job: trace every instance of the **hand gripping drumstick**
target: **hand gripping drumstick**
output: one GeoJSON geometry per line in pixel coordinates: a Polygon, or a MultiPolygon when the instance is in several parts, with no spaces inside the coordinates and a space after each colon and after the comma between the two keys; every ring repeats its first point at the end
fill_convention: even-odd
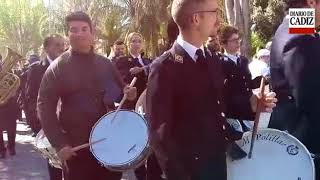
{"type": "Polygon", "coordinates": [[[106,138],[102,138],[102,139],[89,143],[83,144],[72,148],[73,151],[75,152],[88,147],[92,145],[103,141],[107,139],[106,138]]]}
{"type": "Polygon", "coordinates": [[[259,90],[260,88],[261,99],[258,99],[257,102],[256,114],[255,116],[253,130],[251,140],[250,149],[248,154],[248,158],[251,159],[252,155],[252,153],[256,137],[258,129],[258,127],[260,116],[262,109],[264,96],[265,84],[265,79],[266,78],[262,77],[260,86],[259,90]]]}
{"type": "MultiPolygon", "coordinates": [[[[119,105],[114,114],[113,119],[112,117],[111,122],[112,124],[115,119],[119,111],[122,107],[127,98],[127,96],[125,93],[119,105]]],[[[133,87],[137,80],[137,77],[134,77],[129,86],[129,87],[133,87]]]]}

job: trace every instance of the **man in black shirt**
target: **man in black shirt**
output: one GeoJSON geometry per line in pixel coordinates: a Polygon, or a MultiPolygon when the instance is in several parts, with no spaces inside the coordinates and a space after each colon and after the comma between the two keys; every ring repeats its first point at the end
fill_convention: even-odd
{"type": "Polygon", "coordinates": [[[116,100],[120,98],[123,93],[127,95],[129,100],[134,100],[136,97],[136,88],[131,88],[124,85],[117,70],[114,67],[109,60],[93,52],[93,33],[91,21],[89,16],[82,12],[74,12],[66,17],[66,24],[68,35],[70,41],[71,49],[63,54],[55,61],[51,64],[45,73],[41,83],[38,100],[38,112],[43,129],[52,146],[57,150],[59,158],[66,162],[64,169],[63,168],[65,179],[71,180],[86,180],[90,179],[99,180],[121,180],[121,173],[117,172],[112,172],[101,166],[95,159],[88,149],[81,150],[76,153],[71,148],[88,142],[90,132],[93,126],[99,119],[103,115],[108,111],[109,107],[113,107],[116,100]],[[60,98],[61,104],[57,115],[57,104],[60,98]]]}

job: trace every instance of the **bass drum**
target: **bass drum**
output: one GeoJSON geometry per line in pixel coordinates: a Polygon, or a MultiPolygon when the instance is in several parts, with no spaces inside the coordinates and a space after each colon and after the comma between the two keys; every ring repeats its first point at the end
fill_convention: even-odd
{"type": "MultiPolygon", "coordinates": [[[[297,139],[291,135],[285,132],[273,129],[259,129],[257,134],[251,159],[245,158],[238,160],[232,161],[231,158],[227,157],[228,180],[315,180],[315,169],[313,159],[311,155],[304,145],[297,139]]],[[[245,132],[242,139],[236,142],[245,152],[249,152],[251,140],[251,132],[245,132]]]]}

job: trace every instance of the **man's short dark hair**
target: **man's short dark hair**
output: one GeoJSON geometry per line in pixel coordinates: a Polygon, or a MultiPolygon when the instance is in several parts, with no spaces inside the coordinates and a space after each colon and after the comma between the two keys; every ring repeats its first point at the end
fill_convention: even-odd
{"type": "Polygon", "coordinates": [[[124,45],[124,41],[122,40],[117,40],[112,44],[115,45],[124,45]]]}
{"type": "Polygon", "coordinates": [[[88,24],[90,28],[91,31],[92,29],[92,22],[89,16],[90,15],[88,15],[84,12],[80,11],[76,11],[71,13],[65,17],[65,21],[66,33],[69,29],[69,22],[76,21],[80,21],[88,23],[88,24]]]}
{"type": "Polygon", "coordinates": [[[188,19],[194,12],[200,10],[199,8],[198,10],[199,4],[206,2],[206,0],[174,0],[172,4],[171,13],[172,17],[176,23],[181,29],[185,29],[188,25],[189,24],[188,19]]]}
{"type": "Polygon", "coordinates": [[[221,44],[227,44],[228,40],[233,34],[237,34],[241,35],[239,29],[233,26],[227,25],[226,26],[222,26],[219,30],[218,35],[219,33],[219,39],[221,44]]]}
{"type": "MultiPolygon", "coordinates": [[[[288,11],[290,7],[291,8],[301,8],[307,5],[307,0],[283,0],[285,5],[285,11],[288,11]]],[[[317,4],[318,2],[319,4],[320,0],[316,0],[317,4]]]]}
{"type": "Polygon", "coordinates": [[[46,37],[45,38],[43,42],[43,48],[47,48],[50,44],[54,38],[63,38],[61,35],[57,34],[52,34],[46,37]]]}

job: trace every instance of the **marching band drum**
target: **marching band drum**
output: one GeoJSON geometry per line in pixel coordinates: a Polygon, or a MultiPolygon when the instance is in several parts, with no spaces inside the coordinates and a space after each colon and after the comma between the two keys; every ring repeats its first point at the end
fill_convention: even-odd
{"type": "Polygon", "coordinates": [[[116,113],[115,111],[110,112],[101,118],[94,126],[91,132],[89,143],[105,139],[101,142],[90,145],[90,149],[95,158],[105,167],[111,170],[118,171],[125,171],[130,169],[134,169],[143,163],[147,157],[149,151],[148,147],[149,143],[149,138],[148,125],[144,118],[139,114],[133,111],[124,110],[120,110],[117,115],[116,119],[112,120],[116,113]]]}
{"type": "MultiPolygon", "coordinates": [[[[310,153],[300,141],[291,135],[285,132],[273,129],[265,128],[267,129],[259,129],[256,137],[254,151],[250,160],[248,157],[238,160],[233,161],[227,156],[228,180],[300,180],[315,180],[315,169],[312,157],[310,153]]],[[[252,132],[250,130],[249,132],[245,132],[242,139],[236,142],[245,152],[249,153],[252,132]]]]}
{"type": "MultiPolygon", "coordinates": [[[[260,127],[256,136],[252,159],[247,157],[239,160],[233,160],[229,157],[226,158],[227,164],[228,180],[285,180],[315,180],[315,169],[312,155],[300,141],[288,133],[274,129],[260,127]]],[[[114,171],[124,171],[135,168],[144,163],[149,153],[149,137],[148,124],[144,117],[146,109],[146,89],[141,95],[138,100],[134,111],[122,110],[118,112],[112,111],[100,118],[92,129],[89,140],[90,150],[96,159],[105,167],[114,171]],[[117,118],[113,118],[117,112],[117,118]],[[93,143],[100,141],[99,143],[93,143]]],[[[61,168],[61,163],[58,158],[55,151],[47,140],[42,131],[40,131],[36,138],[36,146],[40,151],[44,157],[50,159],[50,163],[56,167],[61,168]]],[[[244,133],[242,139],[235,142],[246,152],[249,153],[252,131],[244,133]]],[[[235,127],[239,128],[242,126],[235,121],[228,121],[235,127]]],[[[266,117],[264,121],[269,121],[266,117]]]]}

